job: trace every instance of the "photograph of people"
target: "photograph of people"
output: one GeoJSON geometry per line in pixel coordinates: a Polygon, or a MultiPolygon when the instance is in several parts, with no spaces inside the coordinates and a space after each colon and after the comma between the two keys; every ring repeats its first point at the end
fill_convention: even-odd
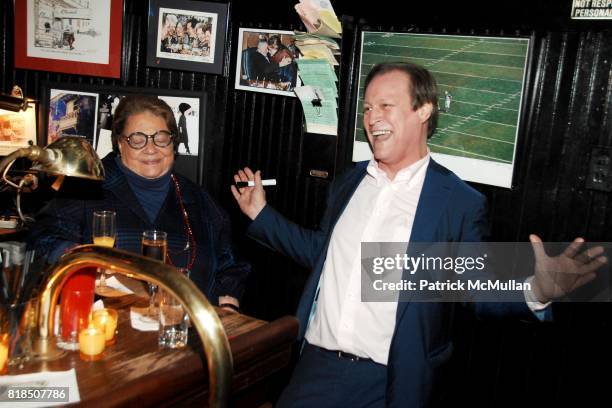
{"type": "Polygon", "coordinates": [[[216,22],[217,15],[211,13],[193,12],[191,14],[186,10],[181,14],[181,10],[161,8],[159,18],[159,30],[158,34],[159,42],[159,46],[156,52],[157,58],[166,58],[213,63],[214,59],[215,36],[216,22]]]}
{"type": "Polygon", "coordinates": [[[250,90],[259,92],[272,93],[281,95],[294,96],[293,90],[297,83],[297,60],[298,56],[291,51],[298,51],[293,42],[293,33],[275,30],[262,31],[240,28],[239,43],[243,45],[238,54],[236,89],[250,90]]]}

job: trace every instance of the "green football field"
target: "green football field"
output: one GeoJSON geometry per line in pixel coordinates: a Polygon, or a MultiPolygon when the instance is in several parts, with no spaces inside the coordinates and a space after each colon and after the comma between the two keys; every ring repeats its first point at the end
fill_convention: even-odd
{"type": "Polygon", "coordinates": [[[363,127],[363,87],[367,74],[374,64],[387,61],[391,62],[406,61],[422,65],[432,72],[438,84],[440,117],[437,130],[428,143],[432,152],[505,163],[513,162],[524,73],[528,51],[529,40],[522,38],[499,38],[364,32],[355,140],[367,142],[363,127]],[[445,106],[445,91],[451,95],[450,107],[445,106]]]}

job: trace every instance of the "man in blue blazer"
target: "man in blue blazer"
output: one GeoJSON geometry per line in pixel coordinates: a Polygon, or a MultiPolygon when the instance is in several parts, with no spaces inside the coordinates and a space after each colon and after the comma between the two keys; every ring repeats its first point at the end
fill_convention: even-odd
{"type": "MultiPolygon", "coordinates": [[[[306,285],[297,310],[304,347],[290,383],[277,404],[284,407],[389,406],[419,407],[432,405],[440,369],[452,353],[450,326],[454,303],[408,302],[362,302],[360,295],[360,242],[479,242],[487,235],[486,198],[430,158],[427,140],[433,133],[437,124],[437,93],[434,79],[426,69],[415,65],[386,63],[375,66],[366,79],[364,105],[364,125],[374,156],[370,162],[363,162],[335,180],[330,188],[326,210],[318,231],[307,230],[289,221],[266,204],[260,173],[246,168],[235,175],[235,182],[255,180],[255,187],[230,188],[242,211],[252,219],[248,234],[263,244],[292,258],[312,271],[306,285]]],[[[479,316],[507,317],[536,321],[536,313],[545,310],[550,300],[594,278],[594,270],[607,261],[598,251],[590,252],[587,263],[577,256],[582,239],[578,239],[558,258],[547,257],[537,236],[530,236],[536,255],[535,273],[530,279],[532,290],[524,292],[526,302],[502,303],[474,303],[470,305],[479,316]],[[562,269],[573,273],[551,276],[551,271],[562,269]]]]}

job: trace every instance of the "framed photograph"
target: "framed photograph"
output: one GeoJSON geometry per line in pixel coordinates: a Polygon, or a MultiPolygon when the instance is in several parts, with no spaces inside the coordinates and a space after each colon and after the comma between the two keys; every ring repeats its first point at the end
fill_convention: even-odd
{"type": "Polygon", "coordinates": [[[47,134],[45,145],[52,143],[62,136],[76,136],[84,138],[93,146],[95,145],[97,105],[98,95],[95,93],[73,91],[62,89],[51,89],[49,96],[49,105],[47,119],[47,134]]]}
{"type": "Polygon", "coordinates": [[[223,68],[229,13],[229,5],[224,3],[216,3],[186,0],[149,0],[148,38],[147,43],[147,64],[153,67],[201,72],[216,74],[223,74],[223,68]]]}
{"type": "Polygon", "coordinates": [[[353,161],[368,160],[372,155],[363,126],[363,102],[365,78],[375,63],[406,61],[423,66],[433,73],[438,85],[438,96],[439,120],[437,130],[427,142],[434,159],[454,172],[464,180],[503,187],[511,188],[516,155],[517,141],[524,114],[523,107],[528,78],[528,69],[532,50],[530,38],[521,37],[489,37],[379,32],[362,32],[359,89],[356,113],[353,153],[353,161]]]}
{"type": "Polygon", "coordinates": [[[295,45],[294,33],[292,31],[266,30],[247,28],[239,28],[235,86],[236,89],[290,96],[295,96],[293,90],[297,84],[298,78],[297,59],[299,55],[299,51],[295,45]]]}
{"type": "Polygon", "coordinates": [[[20,68],[104,77],[120,78],[123,0],[107,0],[60,2],[53,2],[46,0],[24,0],[15,2],[15,67],[20,68]]]}
{"type": "Polygon", "coordinates": [[[43,102],[42,106],[44,122],[41,126],[45,145],[63,136],[78,136],[87,139],[101,159],[112,151],[111,130],[115,110],[121,99],[126,95],[139,93],[154,94],[167,103],[175,114],[179,134],[174,138],[178,149],[174,167],[182,174],[197,182],[203,166],[203,150],[205,123],[206,93],[177,90],[167,90],[97,86],[89,86],[81,84],[65,84],[43,83],[43,102]]]}
{"type": "Polygon", "coordinates": [[[37,144],[36,117],[36,108],[34,103],[31,103],[27,110],[18,112],[9,111],[0,109],[0,156],[4,156],[8,155],[17,149],[37,144]]]}

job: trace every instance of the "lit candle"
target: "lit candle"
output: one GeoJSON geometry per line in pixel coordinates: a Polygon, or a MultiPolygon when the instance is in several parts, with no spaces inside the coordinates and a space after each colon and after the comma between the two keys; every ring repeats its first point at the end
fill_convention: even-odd
{"type": "Polygon", "coordinates": [[[3,375],[7,373],[8,369],[8,333],[3,333],[5,334],[0,335],[0,375],[3,375]]]}
{"type": "Polygon", "coordinates": [[[114,344],[115,340],[115,334],[117,326],[118,319],[118,315],[116,310],[108,308],[96,310],[93,313],[93,325],[103,331],[105,334],[106,345],[114,344]]]}
{"type": "Polygon", "coordinates": [[[99,360],[102,356],[105,346],[105,332],[94,326],[91,325],[87,328],[82,330],[79,335],[80,356],[83,360],[92,361],[99,360]]]}

